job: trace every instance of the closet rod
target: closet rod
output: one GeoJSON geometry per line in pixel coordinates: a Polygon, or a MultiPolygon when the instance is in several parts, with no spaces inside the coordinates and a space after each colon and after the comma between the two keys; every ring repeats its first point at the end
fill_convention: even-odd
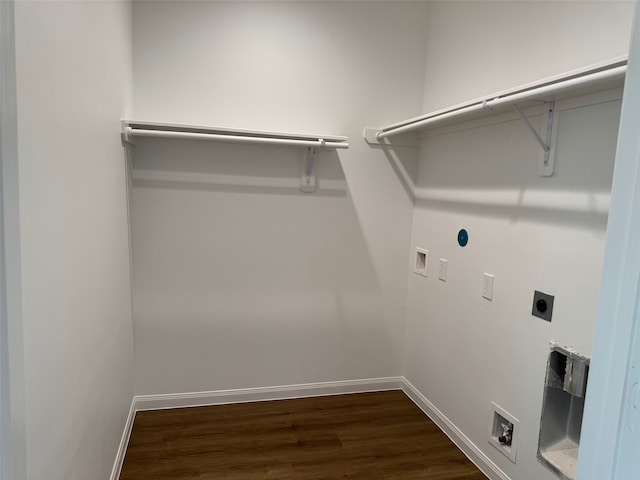
{"type": "Polygon", "coordinates": [[[206,140],[240,143],[246,143],[265,144],[281,146],[315,147],[333,149],[344,149],[349,148],[349,143],[344,141],[337,141],[325,140],[321,138],[314,140],[305,139],[275,138],[267,136],[250,136],[204,133],[162,130],[141,129],[129,127],[125,127],[125,132],[126,138],[136,137],[172,138],[181,139],[206,140]]]}
{"type": "Polygon", "coordinates": [[[446,119],[484,110],[489,110],[507,104],[512,104],[529,100],[547,100],[549,96],[569,90],[587,86],[591,84],[624,78],[627,66],[623,65],[612,68],[591,73],[528,89],[488,100],[484,100],[460,107],[452,110],[431,114],[400,126],[392,126],[382,127],[376,138],[380,140],[395,135],[424,128],[432,124],[446,119]]]}

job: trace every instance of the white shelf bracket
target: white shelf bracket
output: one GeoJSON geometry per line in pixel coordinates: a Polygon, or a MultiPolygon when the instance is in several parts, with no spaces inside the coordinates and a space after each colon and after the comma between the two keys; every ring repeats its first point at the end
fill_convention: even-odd
{"type": "MultiPolygon", "coordinates": [[[[303,166],[302,170],[300,190],[306,193],[311,193],[315,191],[316,185],[316,163],[318,152],[318,147],[307,147],[305,157],[303,160],[303,166]]],[[[325,142],[321,139],[319,139],[320,146],[324,146],[325,142]]]]}
{"type": "Polygon", "coordinates": [[[132,133],[131,135],[132,130],[131,128],[126,121],[122,121],[121,124],[121,139],[123,144],[131,146],[135,146],[135,142],[132,137],[132,133]]]}
{"type": "Polygon", "coordinates": [[[557,133],[557,128],[555,120],[555,102],[545,102],[546,108],[544,116],[543,131],[545,138],[543,139],[531,122],[520,108],[515,103],[513,106],[525,123],[528,128],[534,136],[536,140],[540,145],[542,149],[539,157],[538,172],[540,176],[552,176],[554,172],[555,156],[555,141],[557,133]]]}

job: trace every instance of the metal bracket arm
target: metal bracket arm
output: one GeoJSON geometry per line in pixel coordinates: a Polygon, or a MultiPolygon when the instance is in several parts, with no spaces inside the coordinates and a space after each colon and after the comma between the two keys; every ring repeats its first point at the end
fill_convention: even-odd
{"type": "MultiPolygon", "coordinates": [[[[550,138],[547,139],[547,142],[544,141],[539,134],[528,118],[519,107],[514,103],[513,106],[520,116],[524,121],[529,129],[536,139],[545,152],[549,152],[550,148],[549,142],[550,138]]],[[[550,104],[550,109],[553,110],[553,103],[550,104]]]]}
{"type": "MultiPolygon", "coordinates": [[[[303,171],[301,177],[301,184],[300,188],[302,192],[310,193],[314,192],[316,187],[316,175],[315,175],[317,155],[318,155],[318,147],[307,147],[303,171]]],[[[319,138],[320,146],[324,145],[325,141],[319,138]]]]}
{"type": "Polygon", "coordinates": [[[545,139],[543,139],[524,112],[515,104],[513,104],[514,109],[516,110],[543,150],[539,167],[539,174],[542,176],[550,176],[553,174],[554,160],[552,153],[552,147],[555,130],[554,120],[555,114],[555,102],[545,102],[547,107],[546,118],[546,124],[545,139]]]}

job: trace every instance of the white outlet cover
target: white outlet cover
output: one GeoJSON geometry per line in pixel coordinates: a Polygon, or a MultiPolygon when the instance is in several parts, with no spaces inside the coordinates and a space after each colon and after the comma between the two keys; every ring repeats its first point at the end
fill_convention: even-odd
{"type": "Polygon", "coordinates": [[[439,279],[443,281],[446,281],[447,274],[448,262],[445,258],[440,258],[439,263],[439,279]]]}
{"type": "Polygon", "coordinates": [[[483,297],[488,300],[492,300],[493,295],[494,275],[487,273],[483,273],[482,294],[483,297]]]}

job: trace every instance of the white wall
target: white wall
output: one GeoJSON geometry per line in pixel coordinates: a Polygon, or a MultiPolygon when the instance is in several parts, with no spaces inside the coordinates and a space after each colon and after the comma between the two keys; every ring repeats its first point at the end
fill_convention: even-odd
{"type": "Polygon", "coordinates": [[[429,277],[410,275],[405,376],[450,420],[513,479],[554,479],[535,460],[546,362],[551,339],[590,355],[600,277],[620,101],[561,111],[556,174],[553,178],[537,177],[538,147],[520,119],[427,138],[423,143],[411,245],[430,249],[429,277]],[[520,420],[518,454],[516,467],[486,442],[491,400],[520,420]],[[551,324],[530,315],[534,289],[556,296],[551,324]],[[482,273],[495,274],[493,301],[481,298],[482,273]],[[446,283],[438,279],[438,258],[448,259],[448,275],[446,283]],[[459,228],[469,231],[469,244],[462,249],[456,242],[459,228]]]}
{"type": "MultiPolygon", "coordinates": [[[[556,478],[536,460],[536,454],[548,344],[551,339],[590,355],[593,335],[620,105],[619,101],[601,101],[594,105],[566,102],[561,105],[556,174],[549,178],[538,177],[536,167],[539,147],[517,115],[500,116],[499,123],[472,123],[457,130],[443,129],[432,133],[421,145],[411,245],[430,249],[429,277],[425,278],[410,273],[407,313],[405,376],[511,479],[526,480],[556,478]],[[517,460],[515,466],[487,442],[490,402],[494,401],[520,420],[517,460]],[[538,289],[555,295],[553,322],[549,323],[531,316],[533,291],[538,289]],[[481,298],[482,273],[495,274],[494,301],[481,298]],[[438,258],[448,259],[448,277],[445,283],[438,279],[438,258]],[[456,242],[459,228],[469,230],[469,245],[462,249],[456,242]]],[[[427,110],[579,67],[626,51],[631,14],[630,6],[607,3],[607,7],[591,2],[495,2],[439,2],[430,9],[425,104],[427,110]],[[593,30],[562,19],[569,11],[588,22],[599,12],[599,27],[593,30]],[[548,61],[537,61],[538,46],[547,42],[556,47],[544,50],[548,61]],[[490,53],[507,44],[506,61],[500,63],[490,53]],[[550,20],[541,28],[534,12],[544,12],[550,20]],[[615,32],[593,39],[593,32],[615,32]]]]}
{"type": "Polygon", "coordinates": [[[133,394],[131,306],[125,168],[119,129],[131,83],[131,6],[125,2],[18,2],[16,6],[16,47],[19,171],[14,179],[19,185],[22,311],[25,390],[27,480],[105,479],[109,477],[133,394]]]}
{"type": "Polygon", "coordinates": [[[411,219],[411,188],[400,180],[402,168],[415,171],[415,152],[401,149],[388,157],[380,150],[370,149],[360,137],[365,124],[379,125],[419,113],[423,92],[427,4],[388,2],[137,2],[134,6],[134,112],[137,119],[233,127],[349,135],[350,150],[322,153],[318,166],[319,188],[315,195],[298,192],[301,150],[155,140],[139,142],[135,149],[135,175],[154,175],[155,180],[135,180],[133,196],[133,232],[136,374],[136,391],[140,394],[184,392],[392,376],[401,374],[407,278],[406,265],[411,219]]]}
{"type": "Polygon", "coordinates": [[[0,204],[1,208],[0,231],[1,237],[0,266],[1,270],[0,317],[0,479],[24,478],[25,462],[24,420],[24,389],[22,329],[20,283],[20,243],[17,174],[18,169],[17,148],[17,130],[14,28],[14,6],[12,2],[0,2],[0,106],[0,167],[2,179],[0,204]]]}
{"type": "Polygon", "coordinates": [[[427,112],[497,92],[612,58],[627,53],[631,26],[633,2],[612,0],[598,1],[436,1],[430,2],[429,18],[426,26],[428,47],[423,111],[427,112]]]}

